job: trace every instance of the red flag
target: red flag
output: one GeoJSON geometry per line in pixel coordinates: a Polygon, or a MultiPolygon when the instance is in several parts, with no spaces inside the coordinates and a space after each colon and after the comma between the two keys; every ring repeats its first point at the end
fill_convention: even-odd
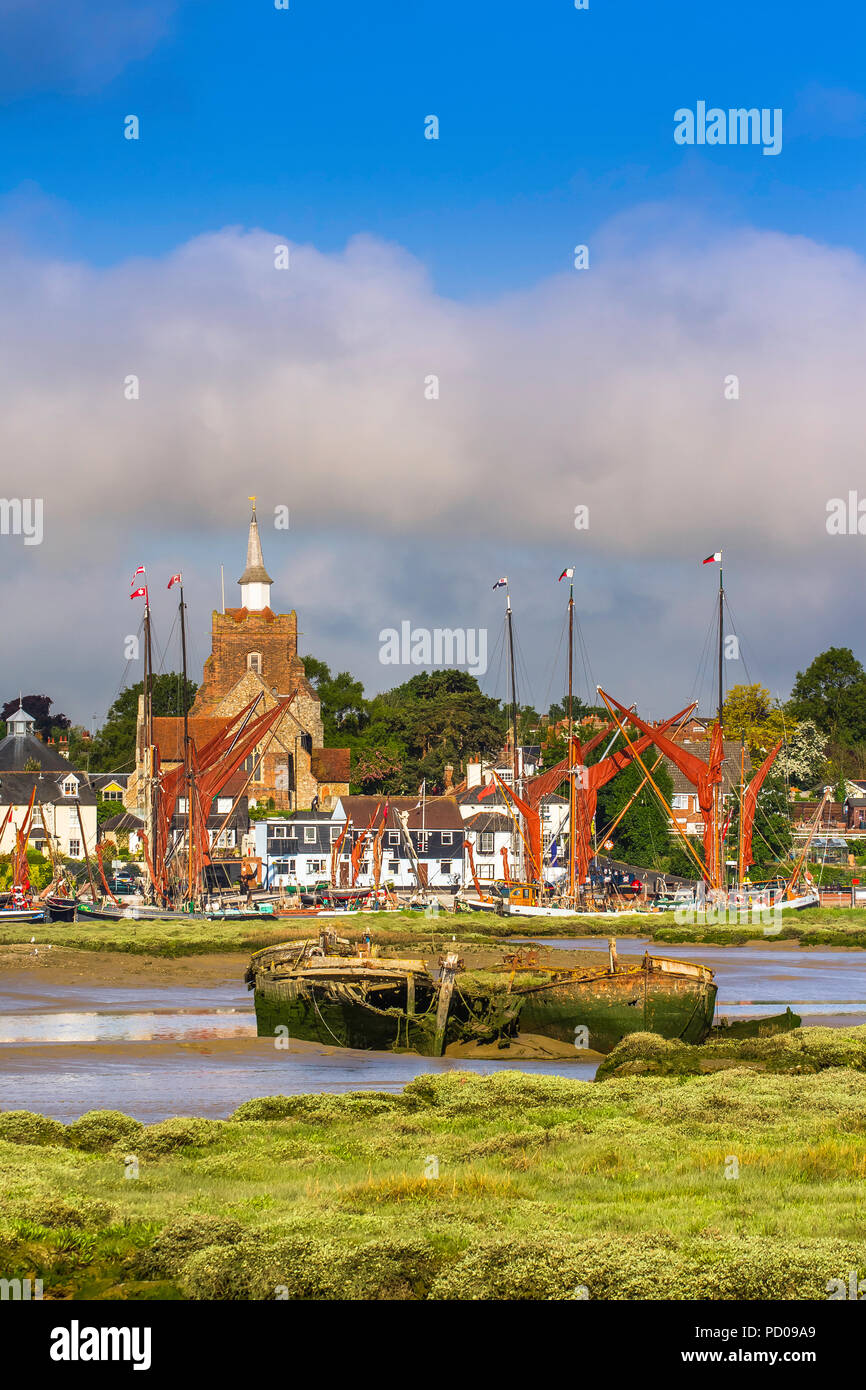
{"type": "Polygon", "coordinates": [[[143,587],[135,590],[130,594],[130,598],[133,599],[139,597],[147,598],[147,591],[145,587],[143,587]]]}
{"type": "Polygon", "coordinates": [[[722,552],[716,552],[703,560],[701,564],[707,564],[716,562],[721,563],[722,557],[722,552]]]}
{"type": "Polygon", "coordinates": [[[563,579],[567,577],[570,579],[573,577],[574,572],[573,568],[565,568],[559,577],[559,583],[563,579]]]}
{"type": "Polygon", "coordinates": [[[142,565],[137,568],[134,572],[132,579],[132,583],[137,576],[145,574],[145,567],[142,565]]]}
{"type": "Polygon", "coordinates": [[[179,573],[172,576],[169,581],[167,588],[169,589],[176,583],[182,583],[182,575],[179,573]]]}

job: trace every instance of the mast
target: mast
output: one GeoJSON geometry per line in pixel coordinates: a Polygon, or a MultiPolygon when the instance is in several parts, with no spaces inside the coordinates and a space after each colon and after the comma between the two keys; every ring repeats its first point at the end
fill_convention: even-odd
{"type": "MultiPolygon", "coordinates": [[[[714,842],[716,861],[716,877],[721,888],[726,888],[726,872],[724,862],[723,828],[724,784],[724,746],[722,741],[722,775],[714,795],[715,824],[714,831],[714,842]]],[[[718,694],[717,717],[720,734],[723,740],[722,718],[723,696],[723,646],[724,596],[722,563],[720,558],[719,569],[718,648],[718,694]]]]}
{"type": "Polygon", "coordinates": [[[184,756],[184,783],[186,795],[188,854],[188,898],[191,903],[194,896],[193,821],[194,776],[191,761],[187,692],[187,655],[183,580],[181,575],[179,579],[180,591],[179,607],[182,659],[182,684],[181,699],[183,720],[184,756]]]}
{"type": "Polygon", "coordinates": [[[568,894],[569,900],[573,904],[575,893],[575,774],[573,750],[573,623],[574,607],[572,574],[570,578],[570,587],[568,609],[569,620],[568,633],[568,701],[567,716],[568,722],[569,776],[569,861],[568,894]]]}
{"type": "MultiPolygon", "coordinates": [[[[509,655],[511,698],[512,753],[512,786],[520,796],[518,775],[517,711],[515,663],[513,637],[513,623],[510,596],[510,589],[506,587],[507,608],[506,615],[509,655]]],[[[512,831],[512,859],[517,870],[519,853],[517,836],[512,831]]]]}
{"type": "Polygon", "coordinates": [[[744,770],[745,741],[743,736],[741,740],[741,772],[740,795],[740,806],[738,830],[738,871],[737,886],[741,888],[744,877],[744,866],[743,862],[744,852],[744,840],[743,836],[744,830],[744,797],[745,793],[744,770]]]}

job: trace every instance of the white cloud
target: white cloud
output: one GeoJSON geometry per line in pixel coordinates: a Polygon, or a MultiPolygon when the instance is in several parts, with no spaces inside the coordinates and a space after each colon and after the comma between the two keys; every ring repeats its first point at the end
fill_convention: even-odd
{"type": "MultiPolygon", "coordinates": [[[[46,543],[25,553],[14,538],[0,538],[0,566],[9,594],[25,592],[47,594],[70,565],[86,565],[64,602],[99,619],[118,573],[156,550],[178,561],[190,552],[212,568],[215,541],[243,523],[246,494],[258,492],[263,512],[286,502],[293,512],[289,543],[316,534],[312,573],[290,575],[300,613],[343,597],[355,629],[366,605],[374,629],[396,602],[413,604],[444,624],[471,597],[466,626],[485,578],[480,563],[533,576],[576,557],[584,572],[598,565],[600,590],[617,589],[632,615],[598,614],[601,642],[610,621],[642,643],[634,615],[647,601],[649,572],[665,573],[672,586],[693,583],[692,564],[720,545],[784,611],[795,579],[807,604],[811,574],[843,611],[858,539],[827,537],[825,501],[861,485],[863,332],[866,315],[866,267],[854,254],[779,234],[695,226],[670,209],[662,239],[656,209],[617,221],[591,249],[591,267],[485,303],[459,304],[437,295],[422,266],[398,247],[359,236],[338,255],[292,245],[291,270],[273,269],[281,233],[230,229],[197,238],[160,260],[135,259],[107,268],[9,255],[0,266],[5,331],[0,346],[0,448],[7,465],[5,491],[44,495],[46,543]],[[578,503],[590,506],[590,531],[575,532],[572,517],[578,503]],[[424,400],[424,380],[432,372],[440,378],[440,400],[424,400]],[[139,376],[141,400],[124,400],[124,377],[139,376]],[[739,376],[740,400],[724,400],[724,377],[739,376]],[[347,583],[340,567],[349,555],[357,568],[347,583]]],[[[87,658],[79,678],[96,690],[116,682],[117,662],[87,658]]],[[[687,641],[702,641],[705,620],[659,593],[656,614],[697,623],[687,641]]],[[[50,610],[40,620],[39,641],[67,642],[69,627],[53,631],[50,610]]],[[[551,607],[538,597],[542,624],[551,607]]]]}

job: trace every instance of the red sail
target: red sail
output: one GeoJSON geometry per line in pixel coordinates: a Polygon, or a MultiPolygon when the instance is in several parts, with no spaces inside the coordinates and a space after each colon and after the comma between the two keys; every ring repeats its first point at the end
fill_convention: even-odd
{"type": "Polygon", "coordinates": [[[752,848],[752,839],[757,797],[767,775],[785,740],[780,739],[771,750],[758,771],[748,785],[744,793],[741,811],[742,865],[745,870],[753,863],[752,848]]]}
{"type": "Polygon", "coordinates": [[[715,725],[710,743],[709,758],[706,762],[666,737],[661,730],[654,729],[611,697],[607,696],[611,704],[620,710],[625,719],[641,729],[664,755],[677,766],[690,783],[695,786],[704,824],[704,847],[705,863],[711,877],[715,879],[714,816],[714,789],[721,779],[721,769],[724,756],[721,728],[715,725]]]}

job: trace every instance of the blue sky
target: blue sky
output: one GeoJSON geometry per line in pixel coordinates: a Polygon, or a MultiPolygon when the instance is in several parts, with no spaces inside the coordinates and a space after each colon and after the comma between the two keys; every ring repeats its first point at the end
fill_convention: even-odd
{"type": "Polygon", "coordinates": [[[45,498],[45,544],[28,549],[2,537],[0,576],[8,602],[3,669],[15,667],[14,688],[47,688],[76,719],[101,718],[127,672],[119,654],[129,626],[128,572],[141,562],[187,572],[195,651],[206,654],[219,562],[240,573],[249,494],[293,508],[290,534],[263,533],[278,608],[298,607],[307,648],[379,689],[396,679],[378,660],[378,631],[402,623],[490,628],[491,648],[502,617],[492,579],[510,573],[531,700],[545,703],[562,623],[558,571],[572,562],[594,677],[656,715],[680,706],[694,684],[712,599],[699,559],[724,546],[733,609],[743,617],[750,673],[784,696],[796,671],[832,642],[853,646],[864,660],[861,536],[828,537],[825,503],[862,485],[862,389],[866,294],[864,163],[866,11],[851,3],[696,6],[592,0],[586,12],[558,3],[333,3],[206,0],[69,0],[50,15],[24,0],[0,0],[0,306],[0,445],[9,477],[32,479],[45,498]],[[769,158],[757,147],[678,147],[673,112],[697,104],[783,110],[783,151],[769,158]],[[578,538],[571,519],[578,503],[591,505],[593,527],[578,538]],[[273,247],[292,245],[291,275],[274,274],[273,247]],[[141,401],[125,403],[121,385],[130,371],[141,375],[141,401]],[[426,402],[421,386],[430,371],[442,377],[441,400],[426,402]],[[736,404],[724,400],[721,384],[732,371],[743,385],[736,404]],[[590,271],[572,268],[575,244],[590,245],[590,271]],[[127,115],[139,116],[140,140],[122,138],[127,115]],[[440,139],[424,140],[424,118],[439,118],[440,139]]]}
{"type": "Polygon", "coordinates": [[[591,239],[602,222],[638,201],[697,198],[720,219],[783,230],[862,249],[866,226],[861,138],[866,130],[862,53],[866,44],[866,11],[857,4],[730,3],[722,7],[592,0],[588,12],[559,3],[317,3],[292,0],[290,11],[226,0],[122,5],[119,11],[153,18],[140,37],[141,54],[125,61],[108,39],[102,58],[83,54],[104,19],[104,5],[64,7],[81,28],[66,53],[22,60],[13,47],[1,61],[5,80],[3,182],[6,192],[34,183],[59,206],[31,218],[32,235],[45,247],[106,265],[134,255],[159,255],[199,232],[227,225],[276,228],[292,239],[334,251],[361,230],[398,242],[425,261],[440,292],[461,297],[529,284],[568,265],[571,245],[591,239]],[[673,111],[700,98],[711,104],[783,108],[784,158],[733,149],[683,150],[672,143],[673,111]],[[143,131],[137,144],[120,139],[122,119],[138,113],[143,131]],[[423,117],[433,112],[441,121],[439,142],[423,140],[423,117]]]}

